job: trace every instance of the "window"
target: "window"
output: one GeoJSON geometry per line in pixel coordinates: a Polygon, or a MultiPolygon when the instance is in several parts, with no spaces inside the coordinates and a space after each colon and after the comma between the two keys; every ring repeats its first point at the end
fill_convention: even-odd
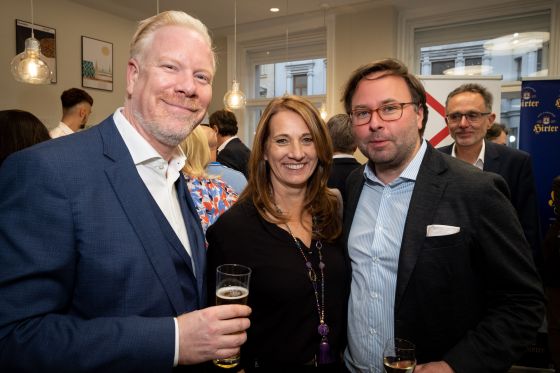
{"type": "Polygon", "coordinates": [[[286,37],[284,33],[264,36],[260,39],[249,39],[240,43],[241,55],[245,57],[242,63],[242,76],[246,77],[244,83],[247,88],[247,104],[243,114],[243,125],[240,135],[251,148],[255,131],[264,109],[271,99],[275,97],[280,97],[286,93],[306,96],[318,109],[325,100],[327,76],[326,41],[324,29],[314,29],[302,31],[290,31],[289,50],[286,46],[286,37]]]}
{"type": "Polygon", "coordinates": [[[297,74],[299,75],[294,75],[292,78],[293,82],[293,86],[292,91],[294,95],[305,96],[307,95],[307,75],[301,74],[297,74]]]}
{"type": "Polygon", "coordinates": [[[501,121],[510,128],[510,135],[515,136],[516,140],[510,145],[517,146],[517,137],[519,122],[519,106],[520,86],[517,82],[525,77],[542,76],[548,75],[550,41],[551,9],[545,7],[540,9],[536,6],[526,11],[505,9],[473,10],[472,14],[463,14],[456,22],[440,25],[436,23],[445,18],[440,15],[433,18],[433,24],[425,19],[417,21],[418,27],[414,26],[415,21],[405,20],[405,27],[412,27],[414,36],[414,58],[417,73],[421,75],[483,75],[502,76],[501,121]]]}
{"type": "Polygon", "coordinates": [[[292,94],[304,96],[315,95],[324,95],[326,92],[326,62],[324,58],[319,59],[305,60],[255,65],[255,80],[256,82],[254,96],[256,98],[271,98],[280,96],[287,92],[292,94]]]}

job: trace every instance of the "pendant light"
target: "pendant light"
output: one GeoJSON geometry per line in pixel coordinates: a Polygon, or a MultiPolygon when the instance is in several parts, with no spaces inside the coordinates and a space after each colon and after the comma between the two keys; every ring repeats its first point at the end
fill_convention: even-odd
{"type": "Polygon", "coordinates": [[[246,97],[244,93],[239,89],[239,84],[236,78],[236,47],[237,41],[236,37],[237,33],[237,0],[235,0],[234,3],[234,58],[233,62],[234,70],[234,78],[232,82],[232,87],[230,91],[226,92],[223,100],[224,102],[225,108],[230,110],[242,108],[246,105],[246,97]]]}
{"type": "Polygon", "coordinates": [[[16,80],[24,83],[33,84],[50,84],[51,80],[52,72],[47,63],[46,57],[41,53],[39,41],[34,37],[33,0],[31,0],[31,37],[25,40],[25,50],[21,53],[15,56],[11,62],[11,72],[16,80]]]}

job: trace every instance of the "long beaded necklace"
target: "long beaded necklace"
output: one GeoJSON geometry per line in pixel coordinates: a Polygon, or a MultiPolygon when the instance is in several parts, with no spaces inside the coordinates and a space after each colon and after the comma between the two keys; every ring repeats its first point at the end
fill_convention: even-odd
{"type": "Polygon", "coordinates": [[[319,286],[316,272],[311,262],[305,254],[298,239],[295,237],[287,223],[285,223],[287,229],[294,241],[296,246],[304,259],[309,278],[312,284],[315,296],[319,320],[318,332],[321,337],[318,354],[316,361],[317,364],[328,364],[334,362],[328,341],[329,328],[325,321],[325,277],[324,272],[325,266],[322,255],[322,242],[318,239],[315,244],[317,251],[319,260],[320,282],[320,290],[321,294],[319,297],[319,286]]]}

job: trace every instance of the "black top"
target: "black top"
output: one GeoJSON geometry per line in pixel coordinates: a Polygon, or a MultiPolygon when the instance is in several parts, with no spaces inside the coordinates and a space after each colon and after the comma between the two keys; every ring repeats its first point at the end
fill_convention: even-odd
{"type": "Polygon", "coordinates": [[[337,188],[341,193],[344,197],[346,192],[345,189],[346,179],[350,173],[361,165],[355,158],[343,157],[345,158],[334,158],[333,161],[331,170],[327,184],[328,188],[337,188]]]}
{"type": "MultiPolygon", "coordinates": [[[[252,309],[251,326],[248,330],[248,339],[241,349],[242,365],[246,368],[256,367],[255,361],[261,368],[272,367],[276,368],[303,365],[313,360],[321,340],[317,330],[319,323],[315,296],[311,282],[308,277],[304,260],[293,239],[288,232],[262,219],[251,202],[242,202],[235,205],[218,219],[207,231],[209,289],[215,289],[215,267],[225,263],[235,263],[249,266],[252,270],[248,303],[252,309]]],[[[322,252],[325,265],[325,286],[326,322],[330,328],[329,341],[331,348],[338,358],[345,346],[347,300],[350,276],[349,266],[344,253],[344,246],[338,242],[336,244],[323,242],[322,252]]],[[[308,255],[307,248],[300,242],[307,255],[317,269],[317,250],[313,239],[312,244],[312,254],[308,255]]],[[[215,301],[215,294],[209,290],[209,303],[215,301]]]]}
{"type": "Polygon", "coordinates": [[[250,149],[238,138],[233,138],[217,155],[217,161],[222,164],[235,170],[242,172],[248,180],[247,165],[249,161],[250,153],[250,149]]]}

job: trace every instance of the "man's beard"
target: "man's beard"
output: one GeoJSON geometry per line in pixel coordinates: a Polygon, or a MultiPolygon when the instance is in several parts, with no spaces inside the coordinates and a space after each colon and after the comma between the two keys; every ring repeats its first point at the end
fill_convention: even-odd
{"type": "Polygon", "coordinates": [[[193,116],[191,118],[185,119],[185,124],[173,132],[169,127],[163,127],[158,123],[154,121],[146,121],[136,110],[133,113],[136,119],[146,131],[156,138],[160,142],[170,147],[174,147],[180,144],[192,131],[196,127],[203,117],[199,119],[193,116]]]}

